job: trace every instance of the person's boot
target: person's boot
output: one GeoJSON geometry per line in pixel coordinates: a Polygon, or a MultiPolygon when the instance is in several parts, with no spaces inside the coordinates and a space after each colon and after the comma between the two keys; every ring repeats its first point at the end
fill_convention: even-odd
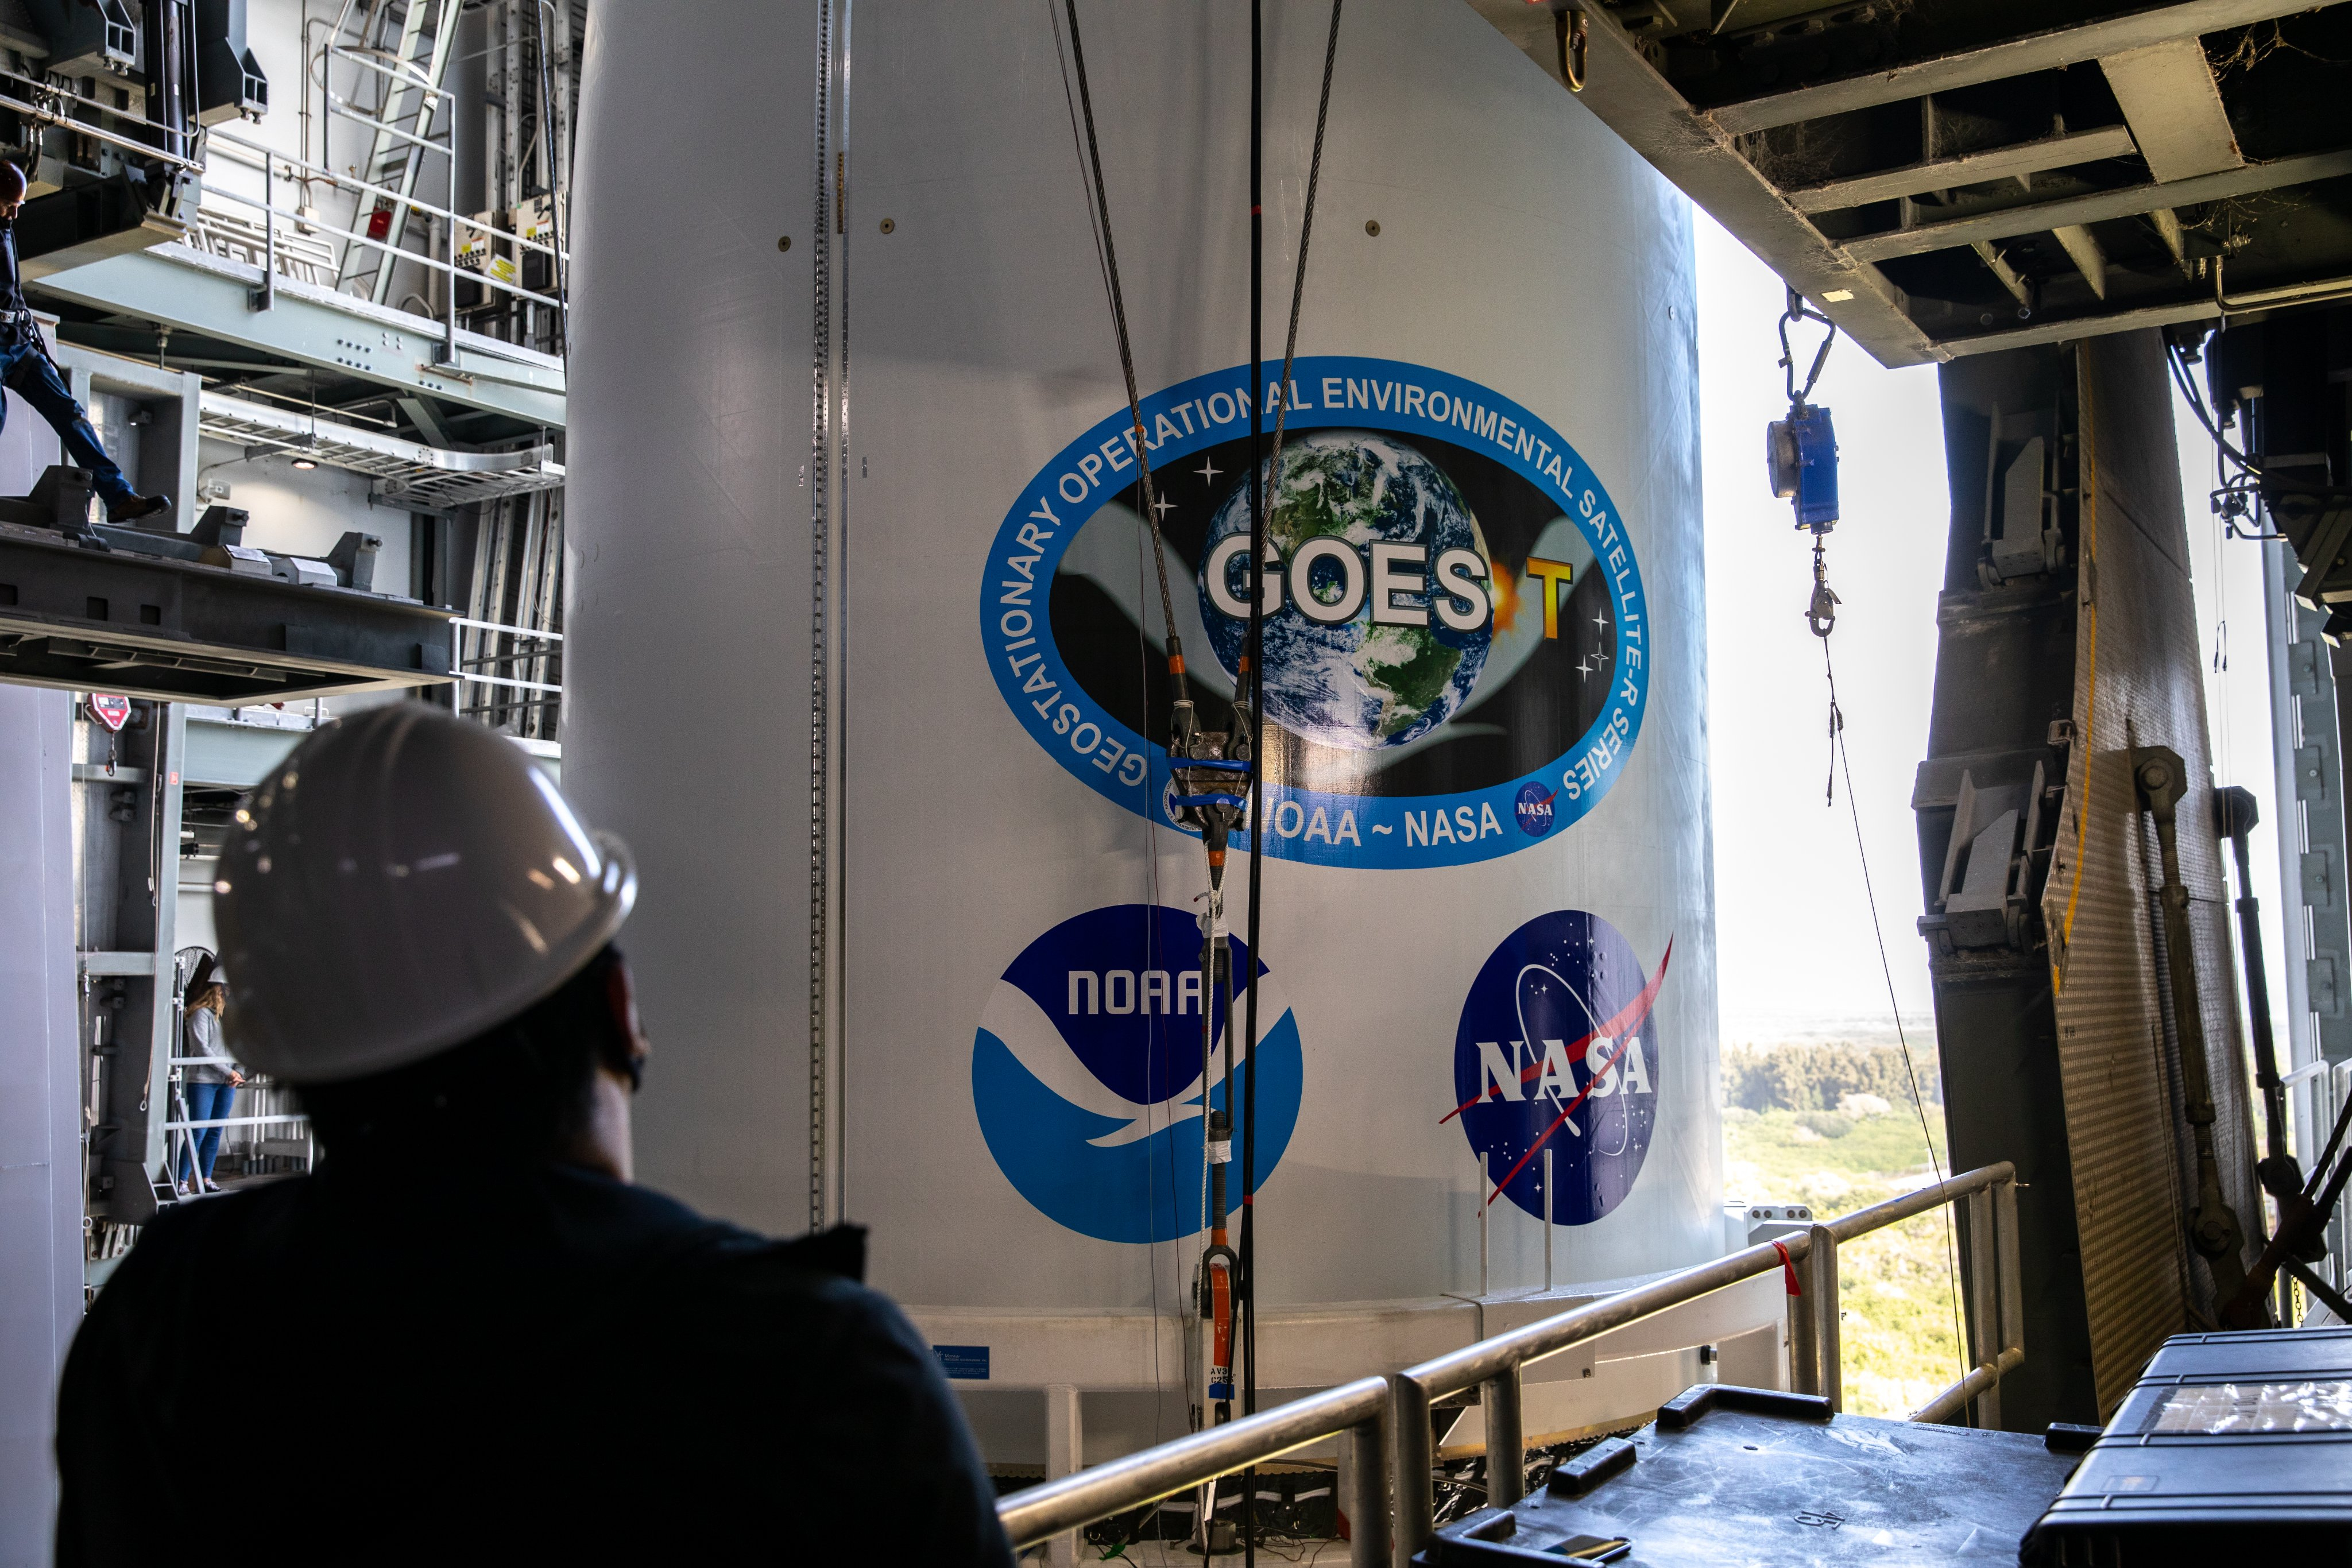
{"type": "Polygon", "coordinates": [[[158,493],[144,497],[131,495],[118,506],[110,504],[108,507],[108,520],[113,524],[136,524],[143,520],[172,513],[174,505],[168,495],[158,493]]]}

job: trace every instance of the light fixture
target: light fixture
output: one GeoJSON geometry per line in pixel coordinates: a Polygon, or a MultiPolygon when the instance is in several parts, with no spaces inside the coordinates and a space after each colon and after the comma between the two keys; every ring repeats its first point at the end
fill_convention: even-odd
{"type": "Polygon", "coordinates": [[[291,466],[298,471],[315,470],[319,465],[316,460],[304,456],[293,459],[291,466]]]}

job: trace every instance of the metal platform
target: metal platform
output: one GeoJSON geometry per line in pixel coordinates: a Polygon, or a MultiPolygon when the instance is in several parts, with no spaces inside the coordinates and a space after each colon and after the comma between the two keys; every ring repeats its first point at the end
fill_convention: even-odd
{"type": "Polygon", "coordinates": [[[76,544],[51,529],[0,521],[0,680],[73,690],[99,689],[153,699],[238,705],[447,683],[451,612],[408,601],[341,588],[299,585],[202,563],[76,544]]]}
{"type": "Polygon", "coordinates": [[[27,281],[31,290],[136,320],[163,323],[331,373],[341,372],[458,405],[487,410],[551,430],[565,423],[564,366],[552,357],[469,331],[458,331],[457,364],[443,363],[444,323],[279,276],[267,308],[256,308],[255,298],[267,276],[261,268],[179,244],[167,244],[27,281]]]}
{"type": "Polygon", "coordinates": [[[411,511],[446,510],[562,486],[565,468],[552,460],[552,446],[506,453],[461,452],[428,446],[394,435],[209,391],[201,398],[200,427],[205,436],[261,449],[305,455],[321,464],[374,476],[374,495],[411,511]]]}

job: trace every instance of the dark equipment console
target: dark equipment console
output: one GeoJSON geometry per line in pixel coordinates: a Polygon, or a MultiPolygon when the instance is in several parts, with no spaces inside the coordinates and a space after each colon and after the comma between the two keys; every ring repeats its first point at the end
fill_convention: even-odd
{"type": "Polygon", "coordinates": [[[1702,1384],[1661,1407],[1656,1423],[1627,1438],[1612,1438],[1560,1464],[1545,1487],[1508,1510],[1486,1509],[1445,1528],[1414,1562],[1425,1568],[1501,1568],[1504,1564],[1604,1563],[1625,1568],[1720,1568],[1747,1563],[1821,1565],[2014,1561],[2019,1541],[2057,1492],[2077,1458],[2034,1436],[1833,1414],[1824,1398],[1777,1391],[1702,1384]]]}

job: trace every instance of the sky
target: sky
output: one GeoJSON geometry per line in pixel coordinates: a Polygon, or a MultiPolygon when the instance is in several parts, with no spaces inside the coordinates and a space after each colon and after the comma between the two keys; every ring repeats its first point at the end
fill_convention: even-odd
{"type": "MultiPolygon", "coordinates": [[[[1811,592],[1811,538],[1795,530],[1790,502],[1770,496],[1764,464],[1765,425],[1787,412],[1775,329],[1784,303],[1780,281],[1703,213],[1696,213],[1713,786],[1720,997],[1725,1043],[1810,1038],[1894,1040],[1896,1015],[1915,1043],[1933,1040],[1911,785],[1926,745],[1948,510],[1935,367],[1885,370],[1849,340],[1836,344],[1811,401],[1832,410],[1839,446],[1842,520],[1828,540],[1829,581],[1843,600],[1830,643],[1853,783],[1853,806],[1841,775],[1832,804],[1824,800],[1830,760],[1822,649],[1802,618],[1811,592]]],[[[2285,1015],[2277,924],[2282,912],[2259,546],[2223,539],[2210,506],[2211,444],[2183,404],[2176,412],[2217,782],[2252,789],[2263,821],[2251,843],[2276,1017],[2285,1015]]],[[[1792,338],[1808,361],[1822,329],[1809,325],[1792,338]]]]}

